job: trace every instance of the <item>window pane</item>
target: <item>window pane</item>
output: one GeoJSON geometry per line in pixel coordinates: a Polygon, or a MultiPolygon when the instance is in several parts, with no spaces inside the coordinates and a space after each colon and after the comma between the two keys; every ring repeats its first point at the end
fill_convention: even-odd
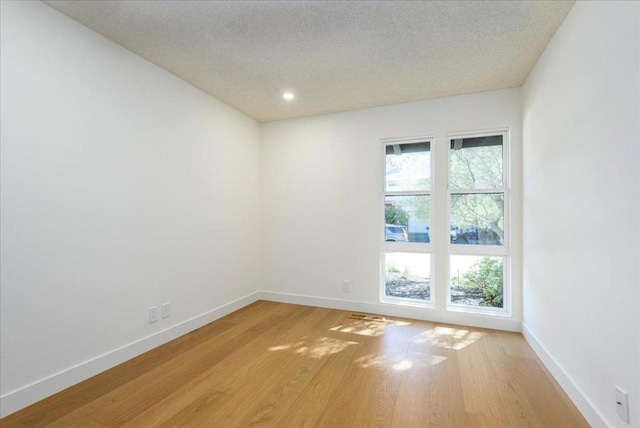
{"type": "Polygon", "coordinates": [[[395,252],[395,253],[385,253],[385,296],[390,297],[399,298],[414,299],[426,301],[430,301],[430,279],[431,275],[430,258],[430,254],[418,253],[409,253],[395,252]]]}
{"type": "Polygon", "coordinates": [[[500,193],[484,193],[482,194],[451,194],[451,229],[450,238],[452,244],[489,245],[504,245],[504,195],[500,193]]]}
{"type": "Polygon", "coordinates": [[[457,305],[465,305],[469,306],[503,308],[503,257],[468,256],[452,255],[450,259],[450,287],[451,303],[457,305]]]}
{"type": "Polygon", "coordinates": [[[503,181],[503,150],[502,135],[485,137],[454,139],[450,141],[450,177],[451,189],[484,189],[501,188],[503,181]]]}
{"type": "Polygon", "coordinates": [[[423,191],[431,189],[430,152],[430,142],[422,142],[420,143],[386,145],[385,165],[385,177],[386,183],[385,187],[386,191],[423,191]]]}
{"type": "Polygon", "coordinates": [[[385,241],[398,241],[421,242],[425,243],[430,242],[429,228],[430,206],[430,200],[428,195],[422,195],[418,196],[385,196],[385,241]]]}

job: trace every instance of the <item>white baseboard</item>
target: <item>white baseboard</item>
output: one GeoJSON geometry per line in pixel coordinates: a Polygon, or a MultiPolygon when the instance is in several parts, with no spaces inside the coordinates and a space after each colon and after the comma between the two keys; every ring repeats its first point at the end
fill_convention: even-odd
{"type": "Polygon", "coordinates": [[[358,301],[318,297],[305,295],[262,291],[260,295],[261,300],[304,305],[351,311],[364,312],[376,314],[452,324],[517,332],[521,332],[521,322],[515,319],[489,315],[475,314],[466,314],[458,312],[452,312],[436,311],[419,307],[393,305],[395,304],[362,302],[358,301]]]}
{"type": "Polygon", "coordinates": [[[525,323],[522,324],[522,333],[529,344],[549,371],[564,390],[591,426],[596,427],[611,427],[612,425],[607,422],[605,417],[601,414],[580,388],[567,373],[552,355],[531,331],[525,323]]]}
{"type": "Polygon", "coordinates": [[[0,418],[15,412],[32,404],[135,357],[218,319],[252,303],[259,300],[260,292],[255,292],[197,316],[141,339],[69,368],[16,390],[0,396],[0,418]]]}

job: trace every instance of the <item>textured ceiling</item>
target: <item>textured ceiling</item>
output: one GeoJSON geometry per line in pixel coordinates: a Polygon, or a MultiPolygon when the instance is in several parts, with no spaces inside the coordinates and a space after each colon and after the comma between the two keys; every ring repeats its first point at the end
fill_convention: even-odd
{"type": "Polygon", "coordinates": [[[135,53],[261,122],[482,91],[521,86],[574,2],[546,1],[406,1],[47,1],[46,3],[135,53]],[[282,93],[288,90],[297,96],[291,103],[283,100],[282,93]]]}

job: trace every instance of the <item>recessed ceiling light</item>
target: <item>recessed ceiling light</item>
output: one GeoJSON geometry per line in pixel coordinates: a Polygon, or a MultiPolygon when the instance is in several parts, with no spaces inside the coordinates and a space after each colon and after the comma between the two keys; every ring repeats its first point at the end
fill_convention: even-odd
{"type": "Polygon", "coordinates": [[[283,94],[283,98],[286,100],[290,100],[289,101],[294,99],[294,94],[290,92],[286,92],[283,94]]]}

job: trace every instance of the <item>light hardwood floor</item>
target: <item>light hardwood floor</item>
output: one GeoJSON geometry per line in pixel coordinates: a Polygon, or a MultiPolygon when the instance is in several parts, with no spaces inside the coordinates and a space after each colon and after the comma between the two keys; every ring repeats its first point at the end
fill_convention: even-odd
{"type": "Polygon", "coordinates": [[[388,319],[383,323],[351,319],[350,312],[260,301],[5,418],[0,421],[1,427],[152,427],[159,426],[226,427],[270,426],[279,427],[534,427],[580,427],[589,425],[546,370],[520,334],[395,318],[388,319]]]}

